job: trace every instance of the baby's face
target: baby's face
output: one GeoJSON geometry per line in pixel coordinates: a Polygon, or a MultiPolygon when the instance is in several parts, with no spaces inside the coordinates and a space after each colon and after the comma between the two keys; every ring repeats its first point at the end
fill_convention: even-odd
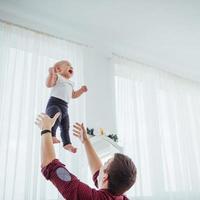
{"type": "Polygon", "coordinates": [[[67,78],[71,78],[73,75],[73,67],[70,65],[65,65],[63,68],[63,75],[67,78]]]}
{"type": "Polygon", "coordinates": [[[56,72],[65,77],[66,78],[70,79],[73,75],[73,68],[70,63],[66,63],[68,62],[64,63],[56,67],[56,72]]]}

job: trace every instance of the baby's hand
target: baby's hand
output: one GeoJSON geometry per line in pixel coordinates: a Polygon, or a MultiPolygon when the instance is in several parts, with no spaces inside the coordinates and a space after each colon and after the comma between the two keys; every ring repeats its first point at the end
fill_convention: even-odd
{"type": "Polygon", "coordinates": [[[54,67],[50,67],[49,70],[50,75],[51,74],[55,74],[56,72],[55,73],[55,68],[54,67]]]}
{"type": "Polygon", "coordinates": [[[88,91],[87,86],[82,86],[81,88],[82,92],[87,92],[88,91]]]}

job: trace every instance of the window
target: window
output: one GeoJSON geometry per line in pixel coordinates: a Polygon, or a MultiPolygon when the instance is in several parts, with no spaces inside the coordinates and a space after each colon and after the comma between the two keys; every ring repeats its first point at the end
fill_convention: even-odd
{"type": "Polygon", "coordinates": [[[129,194],[144,200],[146,196],[150,199],[192,199],[200,196],[200,188],[196,185],[200,184],[200,148],[199,144],[200,138],[199,132],[200,124],[200,84],[192,81],[183,79],[171,74],[145,66],[145,65],[127,61],[117,60],[115,66],[115,83],[116,103],[117,127],[121,143],[124,148],[124,152],[130,156],[134,161],[138,170],[138,175],[135,187],[133,187],[129,194]]]}

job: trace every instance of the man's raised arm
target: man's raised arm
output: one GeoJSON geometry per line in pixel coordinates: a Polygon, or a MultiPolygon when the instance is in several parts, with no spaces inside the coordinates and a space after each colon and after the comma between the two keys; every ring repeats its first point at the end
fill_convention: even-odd
{"type": "Polygon", "coordinates": [[[90,168],[92,175],[93,175],[101,168],[102,164],[101,160],[100,159],[92,145],[89,138],[88,137],[85,129],[83,124],[76,123],[74,126],[73,133],[74,135],[80,139],[83,144],[84,144],[88,160],[90,168]]]}
{"type": "Polygon", "coordinates": [[[56,157],[55,152],[53,145],[52,138],[50,131],[55,122],[59,116],[59,112],[52,118],[49,117],[45,114],[40,114],[37,119],[36,123],[42,131],[41,134],[42,134],[41,143],[41,157],[42,169],[42,173],[46,179],[51,181],[58,190],[63,197],[64,199],[68,200],[97,199],[96,196],[98,195],[96,190],[91,188],[87,185],[83,183],[74,175],[68,171],[64,164],[59,161],[56,157]]]}
{"type": "Polygon", "coordinates": [[[41,140],[41,166],[42,168],[46,166],[53,161],[56,157],[54,148],[52,139],[51,130],[52,127],[55,123],[60,114],[61,113],[57,113],[53,118],[51,118],[47,115],[42,113],[43,114],[38,115],[38,116],[35,123],[36,123],[41,130],[42,131],[41,140]]]}

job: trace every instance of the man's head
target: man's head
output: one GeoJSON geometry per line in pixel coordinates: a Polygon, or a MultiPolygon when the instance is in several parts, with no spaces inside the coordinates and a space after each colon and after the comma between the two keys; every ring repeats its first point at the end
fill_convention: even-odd
{"type": "Polygon", "coordinates": [[[109,159],[103,166],[100,170],[98,181],[99,188],[103,189],[107,189],[114,195],[121,195],[130,189],[134,184],[136,180],[136,176],[137,172],[136,168],[132,160],[127,156],[122,154],[116,153],[113,158],[109,159]]]}
{"type": "Polygon", "coordinates": [[[65,77],[65,78],[69,78],[68,79],[72,77],[73,75],[73,67],[72,67],[70,62],[66,60],[63,60],[58,62],[54,65],[55,71],[55,72],[65,77]]]}

